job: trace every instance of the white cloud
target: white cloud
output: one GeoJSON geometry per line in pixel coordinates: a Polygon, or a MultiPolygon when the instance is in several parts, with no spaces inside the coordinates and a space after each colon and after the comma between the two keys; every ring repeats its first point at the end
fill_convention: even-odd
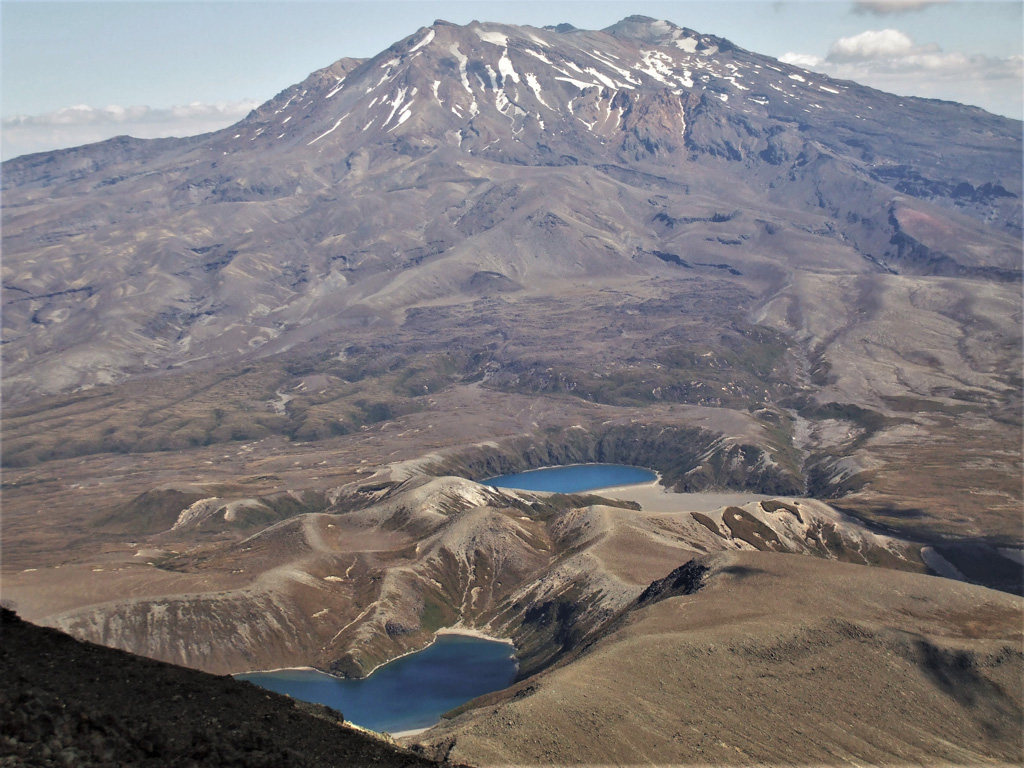
{"type": "Polygon", "coordinates": [[[831,62],[844,62],[899,58],[912,53],[915,47],[912,38],[897,29],[884,29],[882,30],[869,30],[853,36],[841,38],[831,45],[827,58],[831,62]]]}
{"type": "Polygon", "coordinates": [[[183,137],[209,132],[229,126],[246,116],[259,103],[250,99],[236,102],[202,103],[198,102],[166,108],[111,105],[103,107],[77,105],[40,115],[21,115],[3,118],[1,135],[3,159],[7,159],[24,154],[87,144],[126,134],[138,138],[183,137]]]}
{"type": "Polygon", "coordinates": [[[931,6],[943,4],[949,0],[856,0],[853,5],[853,11],[860,14],[885,15],[921,11],[931,6]]]}
{"type": "Polygon", "coordinates": [[[908,35],[900,30],[888,28],[880,30],[870,30],[834,41],[825,58],[797,52],[786,53],[779,59],[790,64],[902,95],[910,95],[954,101],[980,106],[988,111],[1021,119],[1024,105],[1024,60],[1021,56],[999,57],[944,50],[936,44],[919,45],[908,35]]]}
{"type": "Polygon", "coordinates": [[[820,57],[814,55],[788,52],[779,57],[779,60],[788,64],[806,69],[814,69],[820,66],[824,60],[820,57]]]}

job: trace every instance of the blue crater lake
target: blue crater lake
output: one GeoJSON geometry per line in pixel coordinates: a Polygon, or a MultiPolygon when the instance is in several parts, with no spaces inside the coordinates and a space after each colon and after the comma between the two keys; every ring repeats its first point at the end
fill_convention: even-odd
{"type": "Polygon", "coordinates": [[[482,481],[483,484],[497,487],[521,490],[567,493],[576,493],[618,486],[649,483],[657,479],[656,473],[644,468],[624,465],[608,464],[580,464],[567,466],[545,468],[520,473],[498,476],[482,481]]]}
{"type": "Polygon", "coordinates": [[[424,650],[400,658],[380,667],[365,679],[340,679],[315,670],[294,669],[240,674],[237,678],[297,699],[329,706],[341,712],[346,720],[375,731],[394,733],[430,727],[438,722],[442,714],[478,696],[505,688],[513,682],[517,669],[513,645],[466,635],[443,634],[424,650]]]}

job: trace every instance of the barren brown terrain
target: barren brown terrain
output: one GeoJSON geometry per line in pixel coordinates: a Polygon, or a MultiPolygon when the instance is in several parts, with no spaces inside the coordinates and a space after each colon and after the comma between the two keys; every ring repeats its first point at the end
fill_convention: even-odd
{"type": "Polygon", "coordinates": [[[562,666],[546,671],[412,741],[426,741],[438,753],[479,765],[574,764],[890,764],[1017,765],[1022,753],[1022,630],[1019,599],[976,587],[913,574],[878,571],[863,567],[769,553],[733,552],[699,559],[709,569],[702,590],[630,608],[620,627],[562,666]]]}

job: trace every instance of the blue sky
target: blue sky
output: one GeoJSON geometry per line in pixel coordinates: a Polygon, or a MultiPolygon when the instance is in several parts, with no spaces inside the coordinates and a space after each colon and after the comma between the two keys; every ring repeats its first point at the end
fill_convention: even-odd
{"type": "Polygon", "coordinates": [[[344,56],[369,57],[439,18],[462,24],[475,19],[538,26],[568,22],[580,28],[599,29],[636,12],[728,38],[740,46],[812,69],[902,94],[961,101],[1021,119],[1024,23],[1020,1],[945,2],[932,0],[825,0],[794,2],[763,0],[645,2],[550,0],[451,2],[430,0],[305,2],[301,0],[190,2],[133,0],[120,2],[5,0],[0,4],[2,43],[0,106],[3,157],[89,142],[124,133],[137,136],[188,135],[226,126],[310,72],[344,56]]]}

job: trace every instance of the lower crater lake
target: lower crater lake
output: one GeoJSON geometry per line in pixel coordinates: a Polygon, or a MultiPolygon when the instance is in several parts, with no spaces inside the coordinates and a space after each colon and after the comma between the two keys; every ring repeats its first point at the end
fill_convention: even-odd
{"type": "Polygon", "coordinates": [[[478,696],[505,688],[513,682],[518,667],[512,644],[467,635],[442,634],[427,648],[385,664],[364,679],[341,679],[316,670],[292,669],[241,674],[234,677],[300,700],[326,705],[340,711],[347,721],[378,732],[398,733],[430,727],[438,722],[442,714],[478,696]]]}
{"type": "Polygon", "coordinates": [[[656,473],[646,468],[614,464],[580,464],[544,468],[520,473],[497,476],[482,481],[482,485],[521,490],[566,493],[577,493],[618,486],[649,483],[657,479],[656,473]]]}

